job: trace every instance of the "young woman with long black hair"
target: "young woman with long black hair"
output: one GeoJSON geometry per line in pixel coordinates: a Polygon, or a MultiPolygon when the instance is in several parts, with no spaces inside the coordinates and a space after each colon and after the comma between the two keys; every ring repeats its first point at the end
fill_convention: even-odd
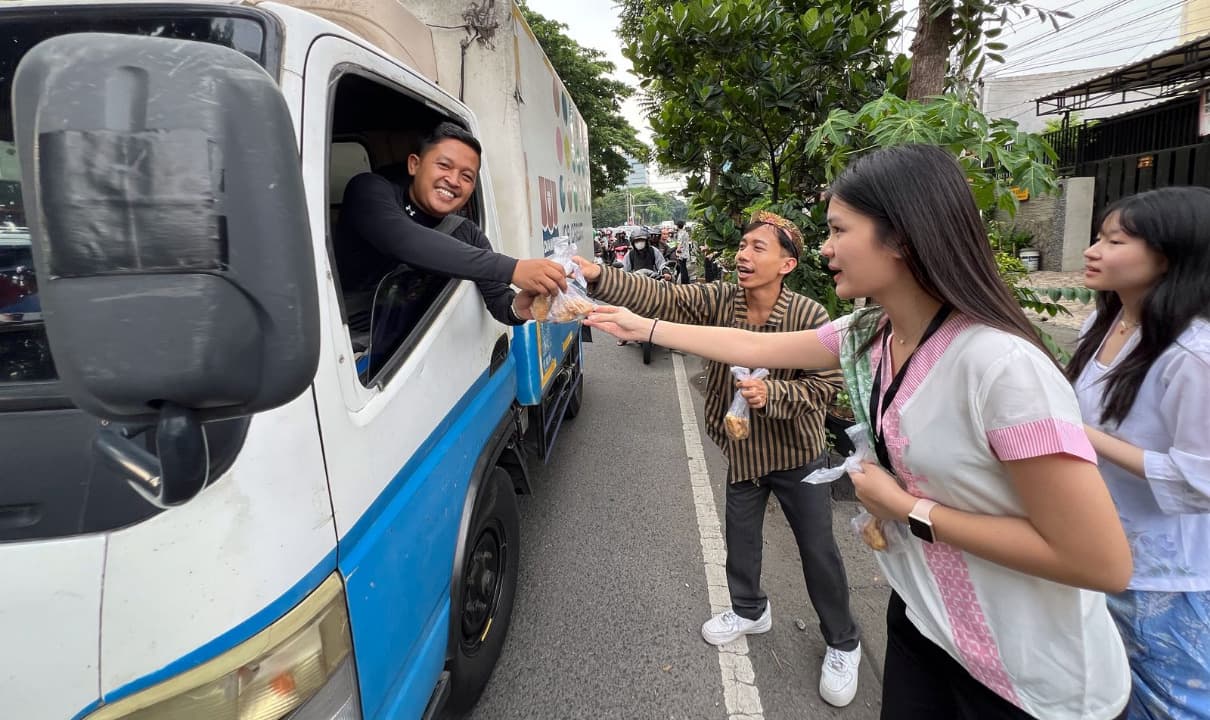
{"type": "Polygon", "coordinates": [[[1108,209],[1096,241],[1086,252],[1085,286],[1098,291],[1096,312],[1089,319],[1067,372],[1075,387],[1102,472],[1119,511],[1136,563],[1127,591],[1109,597],[1109,607],[1123,634],[1134,679],[1128,718],[1144,720],[1210,718],[1210,188],[1182,187],[1156,190],[1125,198],[1108,209]]]}
{"type": "Polygon", "coordinates": [[[877,151],[854,162],[831,187],[828,213],[830,236],[823,247],[841,297],[872,297],[879,303],[811,332],[761,334],[726,328],[684,326],[639,317],[621,308],[599,308],[589,323],[625,339],[648,339],[714,360],[749,367],[842,368],[855,410],[881,460],[852,475],[861,502],[887,525],[887,549],[877,555],[894,591],[890,599],[882,717],[887,718],[1026,718],[1101,720],[1117,717],[1128,702],[1130,679],[1124,649],[1101,593],[1123,589],[1132,572],[1129,548],[1083,427],[1075,394],[996,272],[993,254],[964,174],[950,153],[931,146],[904,146],[877,151]]]}

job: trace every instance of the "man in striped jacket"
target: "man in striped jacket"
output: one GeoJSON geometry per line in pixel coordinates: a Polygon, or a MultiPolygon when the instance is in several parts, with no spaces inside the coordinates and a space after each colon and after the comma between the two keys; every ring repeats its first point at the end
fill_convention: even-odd
{"type": "MultiPolygon", "coordinates": [[[[768,632],[772,623],[770,603],[760,587],[763,521],[769,493],[775,494],[796,537],[810,599],[818,616],[827,649],[821,673],[820,694],[831,705],[846,706],[856,693],[860,655],[859,632],[850,610],[846,572],[832,532],[830,485],[807,485],[800,479],[823,464],[826,454],[824,412],[843,380],[838,371],[815,373],[801,370],[773,369],[767,379],[737,383],[751,410],[751,433],[744,441],[729,440],[723,422],[737,386],[727,365],[710,362],[704,419],[710,436],[729,459],[726,511],[727,576],[733,609],[709,619],[701,628],[705,641],[720,646],[747,634],[768,632]]],[[[678,285],[638,276],[578,259],[593,296],[602,302],[626,307],[639,314],[679,323],[735,327],[762,332],[796,331],[820,327],[830,319],[818,303],[784,287],[783,278],[795,268],[804,246],[800,230],[789,221],[772,213],[760,212],[745,229],[736,258],[738,282],[678,285]]]]}

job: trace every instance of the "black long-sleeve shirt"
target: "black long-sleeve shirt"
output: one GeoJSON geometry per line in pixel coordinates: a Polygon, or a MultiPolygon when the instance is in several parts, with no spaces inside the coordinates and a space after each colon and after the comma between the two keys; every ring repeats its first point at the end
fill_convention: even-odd
{"type": "Polygon", "coordinates": [[[414,268],[456,279],[467,279],[475,282],[489,311],[499,322],[509,325],[519,324],[510,310],[516,293],[509,286],[518,260],[491,250],[489,239],[476,224],[466,219],[449,235],[433,230],[442,220],[423,212],[409,197],[410,178],[399,165],[373,173],[362,173],[351,179],[346,187],[334,239],[335,251],[342,289],[349,291],[372,289],[382,277],[402,262],[414,268]]]}

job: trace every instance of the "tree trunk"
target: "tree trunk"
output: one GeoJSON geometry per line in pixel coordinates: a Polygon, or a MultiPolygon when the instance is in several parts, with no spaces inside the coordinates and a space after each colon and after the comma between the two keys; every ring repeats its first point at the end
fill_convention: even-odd
{"type": "Polygon", "coordinates": [[[921,3],[920,20],[910,49],[912,61],[907,100],[920,100],[930,97],[940,95],[944,92],[951,37],[953,29],[953,10],[948,0],[935,0],[921,3]],[[946,6],[936,18],[931,18],[930,6],[936,8],[938,1],[946,6]]]}

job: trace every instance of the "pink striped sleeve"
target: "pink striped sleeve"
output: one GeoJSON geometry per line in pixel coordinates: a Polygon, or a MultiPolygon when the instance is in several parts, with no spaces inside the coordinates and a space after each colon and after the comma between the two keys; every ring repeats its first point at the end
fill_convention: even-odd
{"type": "Polygon", "coordinates": [[[834,321],[817,328],[817,336],[819,341],[828,351],[834,355],[839,356],[840,352],[840,334],[834,321]]]}
{"type": "Polygon", "coordinates": [[[1093,463],[1097,463],[1097,457],[1082,426],[1052,418],[1047,418],[1036,421],[988,431],[987,436],[990,444],[998,459],[1002,461],[1018,460],[1054,454],[1067,454],[1093,463]]]}

